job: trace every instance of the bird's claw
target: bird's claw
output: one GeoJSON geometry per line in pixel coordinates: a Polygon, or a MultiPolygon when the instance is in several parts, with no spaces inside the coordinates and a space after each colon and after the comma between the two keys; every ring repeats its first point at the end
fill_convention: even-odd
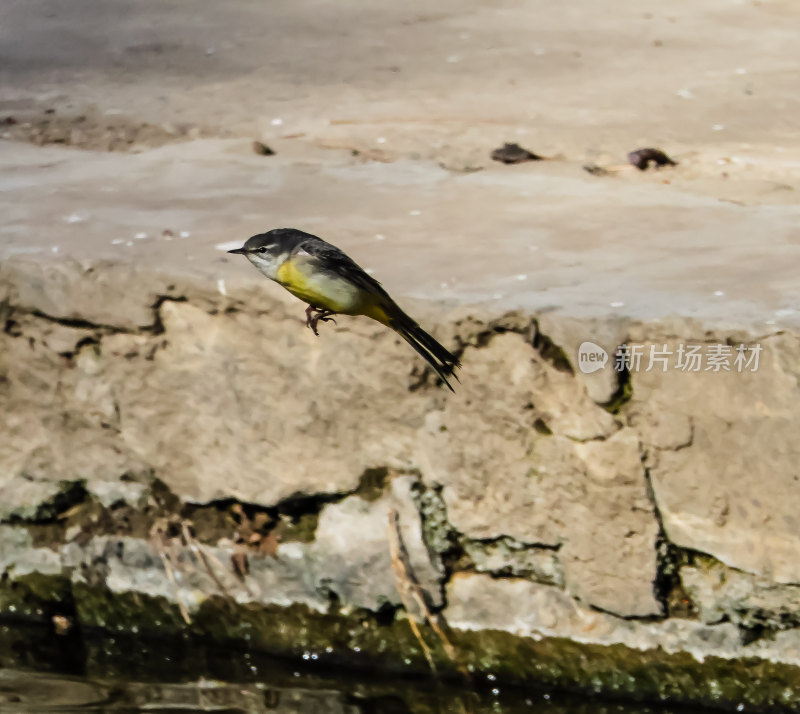
{"type": "Polygon", "coordinates": [[[309,306],[306,310],[306,325],[311,329],[315,336],[319,336],[317,326],[319,321],[337,323],[331,315],[335,314],[330,311],[317,308],[313,306],[309,306]]]}

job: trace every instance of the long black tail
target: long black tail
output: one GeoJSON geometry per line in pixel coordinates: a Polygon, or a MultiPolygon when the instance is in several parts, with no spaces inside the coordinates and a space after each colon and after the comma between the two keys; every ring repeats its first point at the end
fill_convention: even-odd
{"type": "Polygon", "coordinates": [[[450,390],[455,392],[448,379],[448,375],[459,381],[454,371],[456,367],[460,367],[460,362],[454,355],[424,330],[411,318],[398,309],[399,315],[392,318],[391,325],[413,348],[417,353],[425,359],[450,390]]]}

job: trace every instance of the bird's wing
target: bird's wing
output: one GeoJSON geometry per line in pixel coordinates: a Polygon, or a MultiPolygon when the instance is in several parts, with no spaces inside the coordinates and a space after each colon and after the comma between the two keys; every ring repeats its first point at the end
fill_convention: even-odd
{"type": "Polygon", "coordinates": [[[315,262],[317,269],[347,280],[359,288],[379,298],[382,316],[369,315],[397,331],[433,368],[446,385],[453,391],[452,386],[448,380],[450,374],[457,379],[454,369],[460,365],[458,358],[450,352],[427,333],[395,303],[381,285],[341,250],[319,238],[313,237],[299,244],[292,253],[298,255],[308,254],[315,262]]]}
{"type": "Polygon", "coordinates": [[[320,270],[346,279],[358,287],[372,294],[382,297],[390,305],[395,306],[394,302],[379,282],[366,273],[358,264],[337,247],[321,239],[315,237],[302,242],[294,249],[293,253],[300,255],[304,253],[312,257],[320,270]]]}

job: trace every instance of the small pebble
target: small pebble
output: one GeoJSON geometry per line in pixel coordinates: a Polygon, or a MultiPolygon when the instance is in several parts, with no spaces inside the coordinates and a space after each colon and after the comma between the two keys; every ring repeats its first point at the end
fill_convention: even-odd
{"type": "Polygon", "coordinates": [[[713,294],[718,297],[724,296],[724,291],[719,290],[715,290],[713,294]]]}
{"type": "Polygon", "coordinates": [[[66,222],[71,224],[85,221],[86,219],[85,217],[78,214],[72,214],[63,218],[66,222]]]}
{"type": "Polygon", "coordinates": [[[253,151],[258,155],[267,156],[271,156],[275,154],[275,151],[270,147],[264,143],[255,139],[252,144],[253,151]]]}
{"type": "Polygon", "coordinates": [[[376,141],[377,141],[378,144],[383,144],[387,141],[385,137],[378,137],[376,141]]]}
{"type": "Polygon", "coordinates": [[[61,636],[66,635],[73,625],[68,618],[62,615],[54,615],[52,618],[52,622],[55,634],[61,636]]]}
{"type": "Polygon", "coordinates": [[[528,276],[525,274],[520,274],[516,275],[515,279],[519,281],[523,281],[527,280],[528,276]]]}
{"type": "Polygon", "coordinates": [[[179,236],[182,238],[186,238],[190,236],[191,235],[189,231],[187,231],[183,230],[185,231],[180,231],[179,236]]]}
{"type": "Polygon", "coordinates": [[[139,232],[135,234],[134,238],[138,240],[144,239],[148,238],[148,234],[144,232],[139,232]]]}
{"type": "Polygon", "coordinates": [[[382,234],[375,234],[375,236],[374,236],[376,240],[384,240],[385,238],[386,237],[382,234]]]}
{"type": "Polygon", "coordinates": [[[113,245],[117,245],[121,244],[125,242],[125,239],[121,238],[114,238],[116,239],[112,239],[111,244],[113,245]]]}
{"type": "Polygon", "coordinates": [[[422,212],[419,210],[411,210],[410,212],[409,210],[409,215],[413,216],[417,216],[421,215],[422,212]]]}
{"type": "Polygon", "coordinates": [[[503,146],[496,149],[491,152],[490,156],[493,160],[501,162],[505,164],[514,164],[529,161],[533,161],[542,160],[543,157],[523,148],[519,144],[506,142],[503,146]]]}
{"type": "Polygon", "coordinates": [[[283,120],[280,118],[275,117],[270,121],[271,125],[275,126],[279,126],[283,124],[283,120]]]}
{"type": "Polygon", "coordinates": [[[715,124],[710,128],[715,131],[721,131],[725,129],[725,126],[721,124],[715,124]]]}
{"type": "Polygon", "coordinates": [[[611,305],[609,306],[616,308],[624,306],[624,302],[620,301],[615,301],[608,304],[611,305]]]}
{"type": "Polygon", "coordinates": [[[651,164],[656,167],[667,166],[674,166],[678,164],[661,150],[656,148],[648,147],[630,152],[627,157],[630,164],[643,171],[647,170],[651,164]]]}
{"type": "Polygon", "coordinates": [[[226,296],[227,294],[225,283],[224,279],[220,278],[219,280],[218,278],[217,285],[218,291],[221,295],[226,296]]]}

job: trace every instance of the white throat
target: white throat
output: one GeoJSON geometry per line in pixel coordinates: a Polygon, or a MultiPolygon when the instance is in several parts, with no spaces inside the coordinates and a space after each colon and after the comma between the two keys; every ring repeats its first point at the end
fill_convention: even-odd
{"type": "Polygon", "coordinates": [[[273,280],[277,280],[277,272],[281,265],[285,262],[288,257],[288,253],[283,253],[277,256],[275,256],[268,252],[264,253],[248,253],[246,257],[259,271],[267,277],[273,280]]]}

